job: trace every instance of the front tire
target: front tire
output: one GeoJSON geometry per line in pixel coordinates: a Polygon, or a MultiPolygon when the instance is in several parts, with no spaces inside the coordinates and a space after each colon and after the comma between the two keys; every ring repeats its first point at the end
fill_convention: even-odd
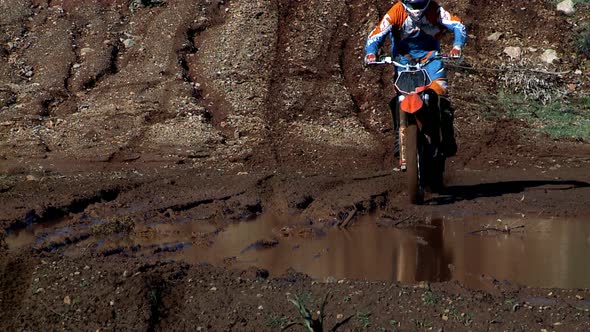
{"type": "Polygon", "coordinates": [[[420,170],[418,148],[418,129],[416,124],[412,124],[407,127],[405,144],[406,148],[407,182],[407,188],[410,204],[421,204],[423,200],[423,192],[420,183],[420,170]]]}

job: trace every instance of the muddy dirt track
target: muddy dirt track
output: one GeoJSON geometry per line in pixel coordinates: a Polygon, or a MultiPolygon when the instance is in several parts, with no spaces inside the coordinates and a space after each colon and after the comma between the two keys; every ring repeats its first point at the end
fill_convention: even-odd
{"type": "MultiPolygon", "coordinates": [[[[502,89],[503,71],[495,70],[512,61],[501,51],[507,46],[520,46],[531,68],[565,74],[542,76],[552,88],[567,90],[568,98],[583,96],[590,90],[588,61],[574,51],[573,38],[563,35],[588,20],[589,4],[579,4],[573,17],[560,16],[549,1],[534,0],[516,9],[510,1],[461,0],[440,2],[465,20],[471,38],[465,54],[470,68],[448,68],[460,153],[448,162],[445,193],[428,195],[424,206],[407,205],[402,174],[392,172],[392,124],[387,102],[391,96],[390,71],[362,68],[365,37],[391,5],[385,1],[166,1],[162,6],[130,8],[129,1],[0,0],[0,224],[4,229],[0,260],[0,325],[3,330],[138,330],[245,331],[276,330],[300,319],[288,297],[298,296],[314,313],[328,292],[325,329],[341,322],[340,330],[451,331],[470,330],[519,331],[590,330],[590,292],[583,261],[575,258],[588,251],[585,222],[590,221],[590,146],[583,140],[551,138],[527,122],[509,117],[497,98],[502,89]],[[521,270],[528,258],[506,264],[512,253],[497,244],[536,232],[538,219],[550,231],[555,223],[576,221],[567,233],[581,241],[566,251],[564,242],[541,241],[534,259],[539,265],[521,273],[532,278],[519,282],[498,277],[500,271],[521,270]],[[461,223],[460,235],[486,229],[481,242],[493,243],[479,259],[501,268],[486,273],[484,268],[471,270],[470,281],[457,277],[462,261],[436,255],[440,239],[454,229],[449,223],[461,223]],[[308,253],[311,261],[334,256],[345,268],[301,271],[287,253],[265,261],[264,254],[309,248],[320,239],[355,239],[368,224],[370,237],[338,247],[333,244],[308,253]],[[357,256],[383,233],[400,240],[398,270],[371,273],[371,257],[357,256]],[[538,56],[549,47],[557,50],[561,60],[554,65],[538,64],[538,56]],[[437,238],[415,229],[437,229],[444,225],[437,238]],[[487,39],[494,31],[504,34],[498,41],[487,39]],[[351,224],[346,231],[334,226],[345,220],[351,224]],[[535,272],[556,278],[533,278],[535,272]],[[421,264],[423,249],[432,250],[421,264]]],[[[372,256],[382,255],[378,245],[372,256]]]]}

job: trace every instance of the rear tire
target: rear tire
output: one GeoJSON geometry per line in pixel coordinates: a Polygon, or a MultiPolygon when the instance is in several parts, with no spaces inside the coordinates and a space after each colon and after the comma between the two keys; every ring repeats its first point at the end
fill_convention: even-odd
{"type": "Polygon", "coordinates": [[[412,124],[407,127],[405,142],[406,147],[407,181],[407,188],[410,204],[421,204],[423,199],[423,193],[420,184],[420,174],[418,150],[418,130],[416,124],[412,124]]]}
{"type": "Polygon", "coordinates": [[[433,161],[433,166],[431,170],[432,172],[432,177],[430,187],[431,185],[432,192],[440,194],[444,193],[444,176],[446,157],[438,155],[433,161]]]}

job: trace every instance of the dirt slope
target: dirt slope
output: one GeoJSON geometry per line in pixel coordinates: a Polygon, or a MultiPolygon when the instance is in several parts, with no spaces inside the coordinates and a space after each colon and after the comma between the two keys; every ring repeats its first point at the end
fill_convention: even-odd
{"type": "MultiPolygon", "coordinates": [[[[427,206],[408,206],[401,175],[390,175],[393,166],[391,114],[386,104],[393,94],[390,69],[364,69],[362,63],[366,36],[392,4],[386,1],[353,0],[193,1],[167,0],[161,5],[131,8],[129,0],[80,1],[70,0],[0,0],[0,220],[4,238],[16,230],[41,225],[52,231],[61,222],[72,231],[50,240],[41,235],[20,249],[0,248],[0,304],[4,329],[39,330],[49,325],[72,330],[195,330],[262,330],[275,328],[284,315],[297,316],[283,295],[311,291],[317,299],[329,289],[337,297],[329,304],[329,323],[336,323],[338,313],[355,317],[345,329],[366,330],[365,314],[371,311],[373,327],[442,328],[453,330],[529,330],[565,325],[567,330],[588,328],[588,310],[570,290],[555,290],[551,304],[534,304],[540,313],[527,307],[531,300],[549,292],[494,282],[491,294],[465,289],[453,283],[441,283],[429,289],[391,284],[356,282],[311,285],[309,278],[293,273],[268,277],[262,270],[233,271],[231,258],[222,268],[161,261],[155,257],[143,257],[132,245],[94,250],[120,234],[104,237],[96,235],[96,223],[124,227],[177,224],[200,220],[215,229],[207,236],[194,235],[192,246],[208,246],[227,225],[271,212],[294,217],[286,236],[308,237],[348,217],[353,209],[358,216],[379,212],[411,225],[435,217],[530,215],[579,218],[590,217],[590,147],[585,140],[553,139],[527,122],[514,119],[497,97],[506,89],[507,67],[532,75],[528,69],[564,74],[533,74],[570,100],[586,95],[590,88],[589,61],[575,50],[575,33],[589,19],[590,3],[579,3],[574,17],[557,14],[551,1],[533,0],[516,7],[513,1],[460,0],[439,2],[464,19],[470,36],[462,68],[448,67],[460,153],[447,164],[448,195],[427,197],[427,206]],[[556,50],[560,60],[546,65],[538,58],[548,48],[556,50]],[[506,46],[522,47],[523,59],[510,59],[503,51],[506,46]],[[432,294],[452,311],[426,303],[432,294]],[[487,39],[495,31],[503,34],[498,40],[487,39]],[[549,309],[552,320],[540,311],[549,309]]],[[[448,50],[452,35],[442,39],[448,50]]],[[[154,239],[162,234],[143,234],[154,239]]]]}
{"type": "MultiPolygon", "coordinates": [[[[363,70],[360,60],[366,35],[388,8],[387,3],[361,1],[239,2],[168,2],[163,6],[131,10],[125,1],[90,2],[81,6],[72,1],[18,1],[14,7],[5,0],[2,25],[8,33],[3,35],[2,90],[2,155],[4,159],[39,158],[103,161],[137,160],[166,160],[173,156],[188,157],[195,168],[209,163],[233,168],[263,164],[274,169],[303,162],[320,169],[335,162],[335,156],[354,154],[359,163],[382,167],[390,141],[390,117],[385,102],[391,95],[388,73],[377,70],[363,70]]],[[[480,1],[457,1],[447,4],[450,10],[465,18],[471,38],[466,54],[474,67],[494,67],[508,60],[501,52],[505,44],[541,51],[552,46],[564,54],[559,70],[581,69],[581,62],[561,35],[575,22],[569,22],[544,1],[533,1],[521,9],[509,3],[480,1]],[[505,35],[498,43],[485,39],[494,31],[505,35]]],[[[497,73],[482,71],[465,75],[450,69],[453,95],[458,106],[460,142],[472,142],[478,134],[470,131],[482,109],[476,102],[497,91],[497,73]]],[[[487,122],[476,125],[479,131],[486,131],[487,122]]],[[[576,79],[568,76],[563,79],[565,85],[576,79]]],[[[475,144],[465,144],[468,151],[475,144]]]]}

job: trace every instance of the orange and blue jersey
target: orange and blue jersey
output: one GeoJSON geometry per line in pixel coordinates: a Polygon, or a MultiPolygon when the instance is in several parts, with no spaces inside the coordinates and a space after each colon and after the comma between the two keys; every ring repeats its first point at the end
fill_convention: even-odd
{"type": "MultiPolygon", "coordinates": [[[[463,47],[468,39],[466,29],[458,17],[452,15],[437,3],[432,1],[419,21],[414,21],[407,13],[401,2],[395,3],[383,18],[380,23],[369,35],[365,48],[366,54],[377,54],[386,37],[391,38],[391,55],[395,57],[401,55],[415,59],[422,59],[440,51],[440,37],[445,30],[450,30],[454,32],[454,46],[463,47]]],[[[433,81],[437,80],[440,87],[436,92],[440,94],[446,94],[446,75],[441,61],[434,60],[426,69],[433,81]]]]}

